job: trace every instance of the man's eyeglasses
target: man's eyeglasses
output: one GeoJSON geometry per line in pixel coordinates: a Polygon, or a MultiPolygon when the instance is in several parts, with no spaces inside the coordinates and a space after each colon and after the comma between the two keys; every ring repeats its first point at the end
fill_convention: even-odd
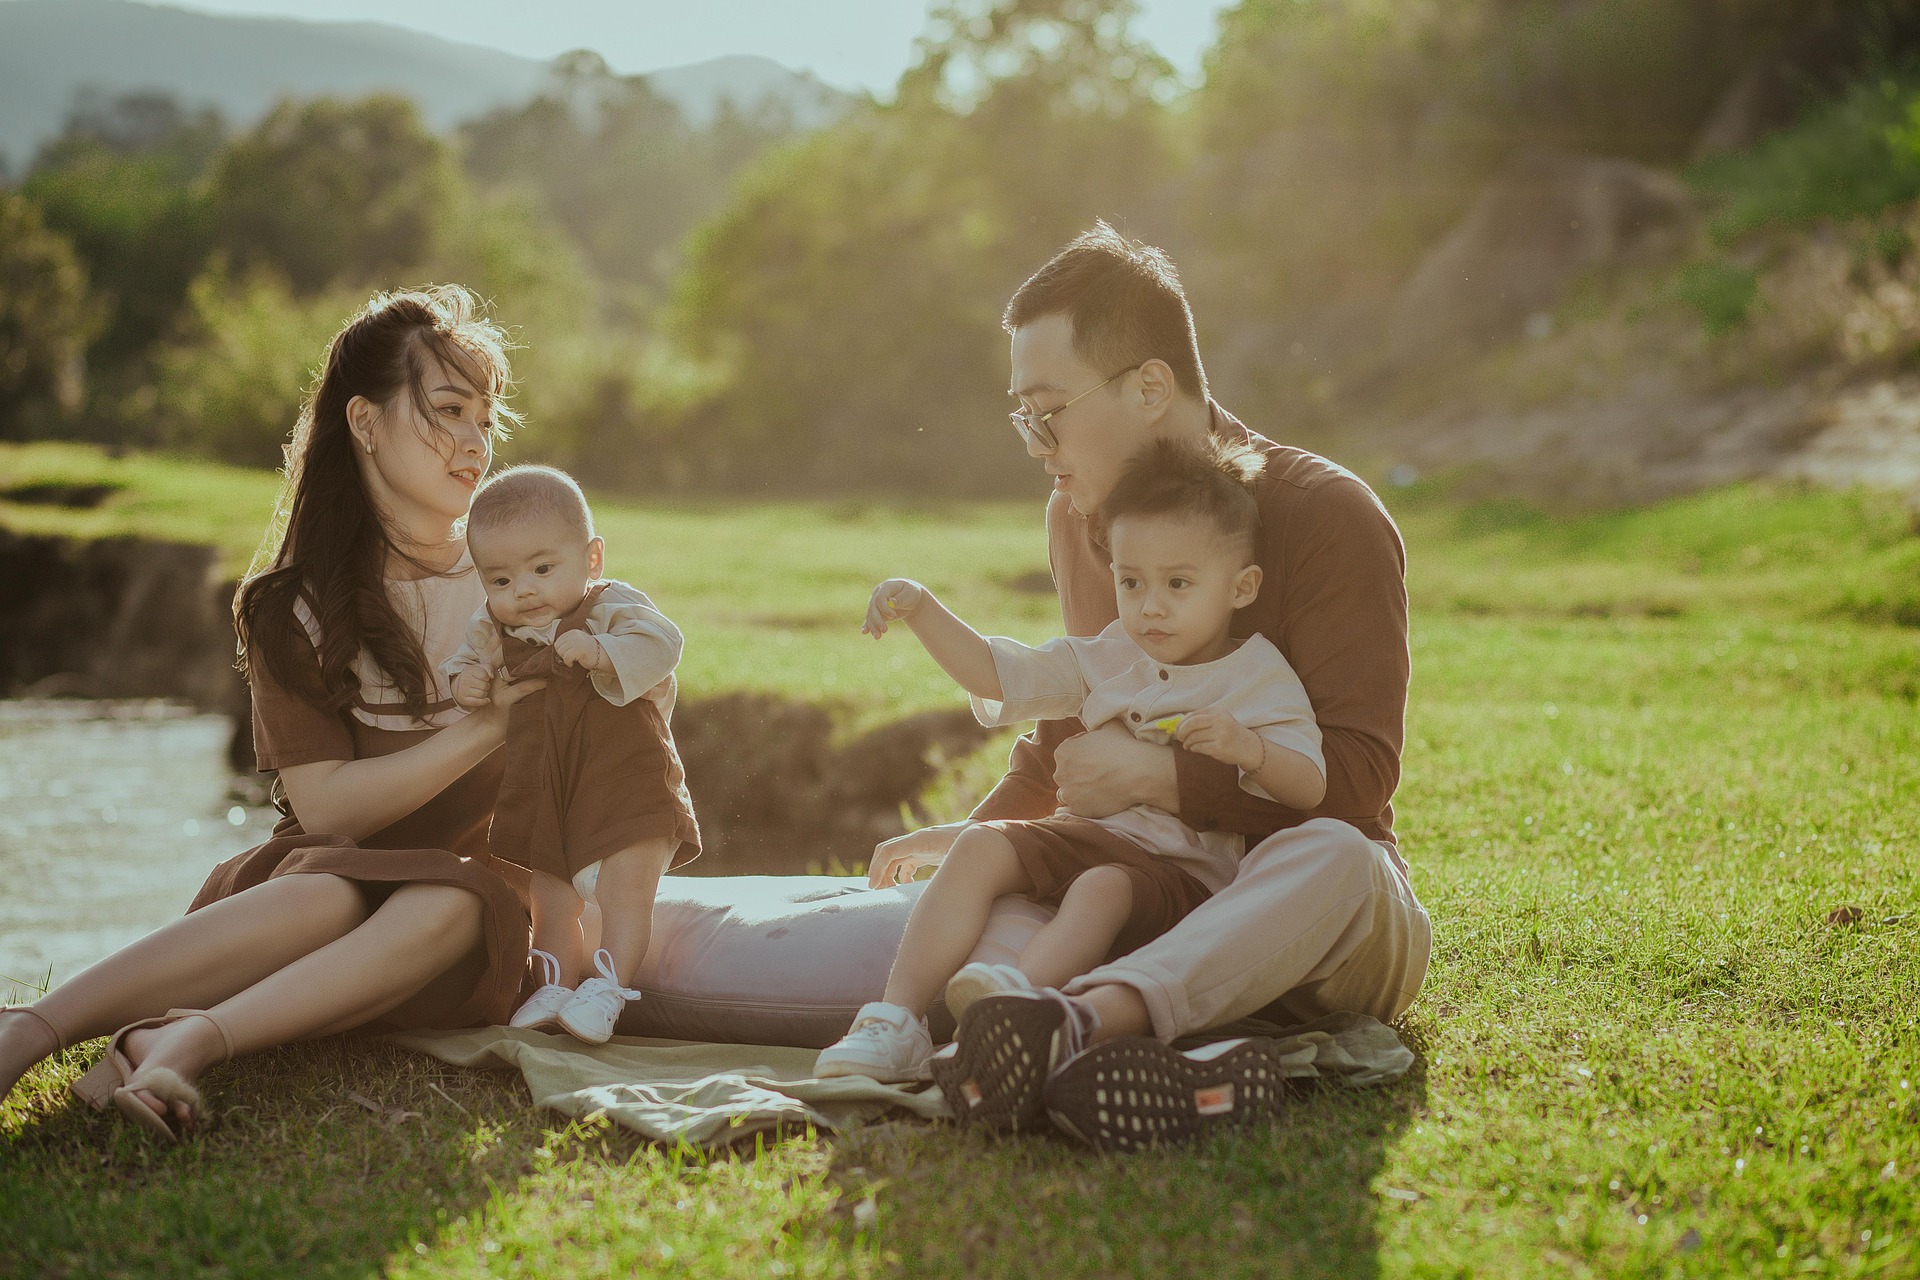
{"type": "Polygon", "coordinates": [[[1076,395],[1060,406],[1043,414],[1037,414],[1024,410],[1010,411],[1009,419],[1023,440],[1044,450],[1052,450],[1058,447],[1058,440],[1050,425],[1050,420],[1080,400],[1140,366],[1131,366],[1110,376],[1095,386],[1076,395]]]}

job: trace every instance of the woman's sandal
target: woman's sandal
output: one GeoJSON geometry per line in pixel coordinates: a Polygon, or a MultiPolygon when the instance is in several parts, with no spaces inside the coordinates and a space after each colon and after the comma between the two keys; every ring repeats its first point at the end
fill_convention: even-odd
{"type": "Polygon", "coordinates": [[[53,1038],[54,1047],[46,1057],[70,1047],[70,1041],[58,1023],[34,1005],[22,1005],[0,1005],[0,1014],[11,1013],[22,1013],[28,1015],[39,1022],[53,1038]]]}
{"type": "Polygon", "coordinates": [[[162,1017],[141,1020],[124,1026],[111,1037],[104,1058],[71,1086],[72,1093],[100,1111],[111,1105],[154,1137],[173,1143],[196,1126],[204,1110],[204,1101],[195,1086],[168,1067],[134,1067],[124,1052],[125,1037],[136,1030],[161,1027],[188,1017],[206,1018],[220,1034],[225,1054],[213,1066],[232,1058],[232,1037],[222,1022],[208,1011],[173,1009],[162,1017]],[[138,1091],[150,1092],[166,1105],[166,1114],[158,1113],[137,1096],[138,1091]],[[190,1116],[177,1130],[172,1122],[175,1103],[186,1103],[190,1116]]]}

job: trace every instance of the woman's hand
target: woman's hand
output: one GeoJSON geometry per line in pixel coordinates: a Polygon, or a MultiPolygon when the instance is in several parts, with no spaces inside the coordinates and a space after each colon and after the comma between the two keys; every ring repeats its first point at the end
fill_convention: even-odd
{"type": "Polygon", "coordinates": [[[490,700],[486,705],[474,710],[472,714],[504,740],[509,710],[516,703],[546,687],[547,682],[543,679],[508,681],[503,679],[495,681],[490,700]]]}
{"type": "Polygon", "coordinates": [[[885,635],[890,622],[908,620],[913,613],[931,594],[924,586],[910,579],[893,578],[882,582],[875,588],[870,600],[866,618],[861,630],[877,639],[885,635]]]}
{"type": "Polygon", "coordinates": [[[959,834],[972,824],[964,822],[931,826],[885,841],[876,846],[869,868],[869,885],[874,889],[910,882],[920,869],[936,866],[945,858],[959,834]]]}
{"type": "Polygon", "coordinates": [[[1261,767],[1265,754],[1263,740],[1253,731],[1225,712],[1213,707],[1185,715],[1176,729],[1176,740],[1187,749],[1248,771],[1261,767]]]}

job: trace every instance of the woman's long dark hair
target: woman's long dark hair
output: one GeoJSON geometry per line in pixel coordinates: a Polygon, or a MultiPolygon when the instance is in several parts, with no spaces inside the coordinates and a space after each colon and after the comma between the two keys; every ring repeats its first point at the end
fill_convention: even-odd
{"type": "Polygon", "coordinates": [[[234,602],[241,671],[250,679],[259,671],[315,705],[345,710],[360,690],[352,662],[363,647],[396,686],[411,716],[427,715],[430,685],[420,637],[399,617],[384,588],[389,559],[397,552],[363,483],[346,407],[356,395],[386,409],[408,392],[425,421],[439,427],[421,382],[429,355],[460,374],[493,402],[492,431],[501,432],[512,415],[498,400],[509,390],[508,343],[500,328],[482,315],[474,295],[455,285],[423,289],[378,294],[330,342],[323,372],[304,407],[286,451],[286,477],[275,517],[234,602]],[[318,668],[303,659],[310,639],[294,612],[299,599],[305,599],[319,626],[318,668]]]}

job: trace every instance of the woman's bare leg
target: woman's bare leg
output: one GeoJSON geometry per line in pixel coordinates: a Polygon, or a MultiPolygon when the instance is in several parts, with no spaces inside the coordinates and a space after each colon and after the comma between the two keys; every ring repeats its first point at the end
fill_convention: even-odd
{"type": "Polygon", "coordinates": [[[1064,895],[1058,913],[1031,940],[1021,953],[1016,967],[1038,987],[1058,987],[1102,964],[1131,913],[1133,902],[1132,878],[1114,866],[1096,866],[1077,875],[1064,895]]]}
{"type": "Polygon", "coordinates": [[[669,838],[646,841],[604,858],[593,893],[600,908],[600,946],[609,952],[620,985],[630,986],[640,969],[650,943],[653,906],[659,884],[678,842],[669,838]]]}
{"type": "Polygon", "coordinates": [[[1031,890],[1033,886],[1006,836],[989,827],[977,825],[964,830],[913,908],[882,998],[924,1017],[931,1003],[966,960],[983,933],[993,901],[1004,894],[1031,890]]]}
{"type": "MultiPolygon", "coordinates": [[[[399,888],[360,926],[209,1008],[227,1029],[237,1055],[360,1025],[398,1006],[460,960],[482,937],[482,904],[477,895],[451,885],[407,884],[399,888]]],[[[139,1062],[172,1068],[189,1081],[223,1057],[224,1047],[218,1028],[195,1017],[128,1038],[139,1062]]],[[[142,1093],[141,1098],[158,1111],[165,1110],[157,1098],[142,1093]]]]}
{"type": "MultiPolygon", "coordinates": [[[[352,931],[366,919],[365,903],[355,883],[330,874],[290,874],[267,882],[185,916],[110,955],[47,994],[36,1004],[75,1044],[176,1007],[203,1007],[223,1000],[352,931]]],[[[4,1097],[31,1066],[54,1050],[49,1032],[28,1014],[0,1016],[0,1097],[4,1097]]]]}

